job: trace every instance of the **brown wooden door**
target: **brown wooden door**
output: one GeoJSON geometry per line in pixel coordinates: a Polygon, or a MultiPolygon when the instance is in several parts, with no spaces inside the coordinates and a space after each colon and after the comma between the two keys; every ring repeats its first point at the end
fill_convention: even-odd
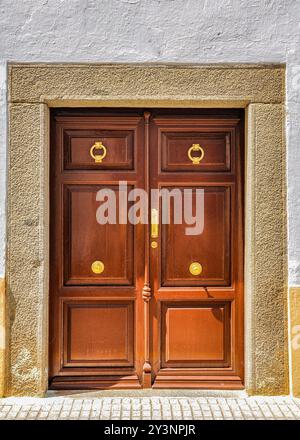
{"type": "Polygon", "coordinates": [[[51,142],[50,339],[50,387],[55,388],[136,388],[152,386],[156,388],[241,388],[243,384],[243,250],[242,149],[243,119],[240,111],[119,110],[78,112],[59,110],[52,113],[51,142]],[[151,190],[174,190],[184,196],[187,189],[192,205],[191,215],[197,212],[196,190],[200,190],[203,210],[201,234],[187,235],[188,224],[182,211],[183,223],[174,219],[179,209],[170,196],[169,223],[164,220],[163,211],[167,199],[150,196],[151,190]],[[134,202],[121,205],[133,188],[143,188],[149,195],[147,224],[119,221],[119,214],[124,218],[134,202]],[[99,224],[95,215],[100,204],[96,194],[101,189],[114,193],[117,209],[116,224],[99,224]],[[102,147],[91,149],[99,141],[105,146],[106,156],[102,147]],[[104,155],[102,161],[93,158],[91,153],[104,155]],[[119,182],[127,182],[127,187],[119,187],[119,182]],[[153,229],[150,221],[158,223],[158,227],[153,229]]]}

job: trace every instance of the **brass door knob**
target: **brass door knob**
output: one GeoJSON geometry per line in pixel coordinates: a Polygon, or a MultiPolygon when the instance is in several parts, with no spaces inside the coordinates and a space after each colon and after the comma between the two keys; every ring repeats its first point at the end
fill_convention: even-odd
{"type": "Polygon", "coordinates": [[[201,274],[203,269],[202,265],[200,263],[196,262],[192,262],[189,267],[189,271],[192,275],[196,276],[201,274]]]}
{"type": "Polygon", "coordinates": [[[103,262],[101,261],[94,261],[91,266],[91,268],[92,272],[96,274],[100,274],[104,271],[104,267],[105,267],[103,262]]]}

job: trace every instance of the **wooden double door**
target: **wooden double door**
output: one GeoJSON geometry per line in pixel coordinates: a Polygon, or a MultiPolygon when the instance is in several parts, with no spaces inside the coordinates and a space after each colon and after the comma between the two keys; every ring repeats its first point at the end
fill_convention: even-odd
{"type": "Polygon", "coordinates": [[[51,119],[51,165],[50,310],[50,350],[49,383],[51,388],[69,389],[90,388],[243,388],[243,112],[236,110],[202,110],[134,109],[73,111],[60,109],[53,112],[51,119]],[[194,229],[185,211],[189,211],[198,227],[194,229]],[[132,189],[141,189],[143,194],[138,197],[132,189]],[[134,214],[137,221],[129,221],[129,213],[134,214]],[[168,203],[167,217],[161,214],[168,203]],[[185,193],[189,194],[185,206],[185,193]]]}

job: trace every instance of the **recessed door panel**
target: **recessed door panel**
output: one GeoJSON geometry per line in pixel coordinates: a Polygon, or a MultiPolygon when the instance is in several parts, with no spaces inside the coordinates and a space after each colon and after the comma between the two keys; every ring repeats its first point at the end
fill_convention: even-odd
{"type": "Polygon", "coordinates": [[[65,169],[88,169],[101,170],[109,169],[132,170],[134,166],[134,143],[135,131],[107,130],[66,130],[64,133],[64,143],[65,155],[64,157],[65,169]],[[97,143],[101,143],[105,149],[105,157],[100,162],[96,162],[92,155],[103,156],[104,150],[100,148],[92,148],[97,143]]]}
{"type": "Polygon", "coordinates": [[[170,205],[170,224],[162,225],[162,286],[225,286],[230,284],[230,188],[209,186],[210,187],[193,187],[188,189],[191,193],[192,209],[184,213],[184,201],[186,188],[177,187],[181,194],[182,215],[178,218],[178,212],[180,208],[173,199],[170,205]],[[199,270],[193,271],[193,265],[199,265],[199,270]]]}
{"type": "Polygon", "coordinates": [[[98,366],[114,365],[115,366],[133,366],[133,303],[110,303],[102,301],[66,301],[64,304],[64,333],[66,339],[64,361],[64,367],[70,366],[77,367],[89,365],[98,366]]]}
{"type": "Polygon", "coordinates": [[[228,366],[227,359],[230,349],[230,305],[222,303],[205,303],[165,304],[164,302],[162,313],[162,330],[163,336],[162,352],[163,366],[172,367],[182,367],[192,366],[200,368],[215,366],[228,366]]]}
{"type": "MultiPolygon", "coordinates": [[[[65,209],[65,239],[64,243],[65,263],[65,284],[80,285],[133,285],[133,248],[134,236],[133,225],[121,224],[117,221],[119,214],[119,205],[120,197],[127,197],[127,190],[119,190],[119,186],[105,185],[74,185],[65,187],[64,205],[65,209]],[[112,223],[100,224],[97,218],[97,212],[101,205],[97,199],[98,191],[105,191],[115,204],[115,216],[111,218],[112,223]],[[102,262],[101,273],[94,269],[93,263],[102,262]]],[[[114,209],[113,204],[110,209],[114,209]]]]}
{"type": "MultiPolygon", "coordinates": [[[[161,131],[161,143],[162,165],[162,171],[177,172],[184,171],[195,172],[199,171],[203,172],[216,171],[229,171],[231,166],[230,147],[230,133],[219,133],[189,132],[187,127],[186,132],[166,131],[161,131]],[[193,159],[202,156],[200,163],[196,167],[193,159]],[[195,148],[196,145],[199,149],[195,148]]],[[[180,127],[181,131],[184,128],[180,127]]]]}

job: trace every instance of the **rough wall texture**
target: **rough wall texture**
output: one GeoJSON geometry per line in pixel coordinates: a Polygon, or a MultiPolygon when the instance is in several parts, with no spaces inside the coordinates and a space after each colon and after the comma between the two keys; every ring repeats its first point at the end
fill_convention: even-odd
{"type": "Polygon", "coordinates": [[[48,159],[44,156],[48,149],[44,147],[43,140],[45,136],[43,132],[44,122],[44,104],[11,104],[10,109],[10,155],[8,214],[9,222],[8,229],[9,243],[7,259],[7,300],[9,337],[7,354],[7,383],[10,387],[9,394],[36,395],[42,395],[46,388],[47,375],[45,373],[47,369],[47,324],[48,299],[46,295],[48,291],[46,270],[48,250],[44,234],[44,221],[47,192],[43,181],[47,179],[48,159]],[[24,146],[28,146],[24,155],[24,146]]]}
{"type": "Polygon", "coordinates": [[[295,48],[294,43],[298,35],[299,6],[295,0],[223,0],[216,2],[208,0],[53,0],[29,0],[12,6],[10,0],[1,0],[2,37],[0,44],[0,52],[5,59],[15,60],[50,61],[62,60],[75,61],[111,61],[132,62],[136,61],[217,62],[282,61],[286,51],[295,48]]]}
{"type": "Polygon", "coordinates": [[[6,109],[7,103],[6,104],[7,96],[7,89],[6,72],[7,74],[6,64],[0,60],[0,277],[3,277],[5,273],[4,266],[5,268],[5,249],[6,243],[5,239],[6,231],[6,168],[7,146],[7,113],[6,109]]]}
{"type": "Polygon", "coordinates": [[[285,191],[285,164],[284,117],[285,113],[283,105],[269,105],[253,104],[248,107],[249,134],[247,154],[246,227],[246,309],[245,319],[250,339],[246,344],[246,351],[250,354],[246,358],[250,364],[248,369],[249,379],[248,391],[260,394],[280,394],[288,391],[288,375],[287,314],[286,216],[285,209],[286,200],[285,191]]]}
{"type": "Polygon", "coordinates": [[[121,65],[86,65],[72,66],[67,69],[62,65],[54,65],[50,70],[48,66],[34,66],[18,65],[10,67],[10,91],[9,100],[13,102],[53,102],[71,99],[76,102],[76,98],[81,100],[86,99],[86,103],[99,101],[101,106],[104,99],[125,101],[134,98],[140,103],[140,99],[156,101],[161,101],[165,99],[166,104],[172,99],[183,101],[189,101],[206,102],[212,107],[214,99],[217,103],[225,101],[224,105],[228,106],[228,96],[232,99],[233,106],[248,102],[277,103],[282,102],[285,83],[285,73],[283,68],[279,67],[272,68],[255,66],[241,66],[234,69],[230,66],[216,67],[177,66],[131,66],[121,65]]]}

